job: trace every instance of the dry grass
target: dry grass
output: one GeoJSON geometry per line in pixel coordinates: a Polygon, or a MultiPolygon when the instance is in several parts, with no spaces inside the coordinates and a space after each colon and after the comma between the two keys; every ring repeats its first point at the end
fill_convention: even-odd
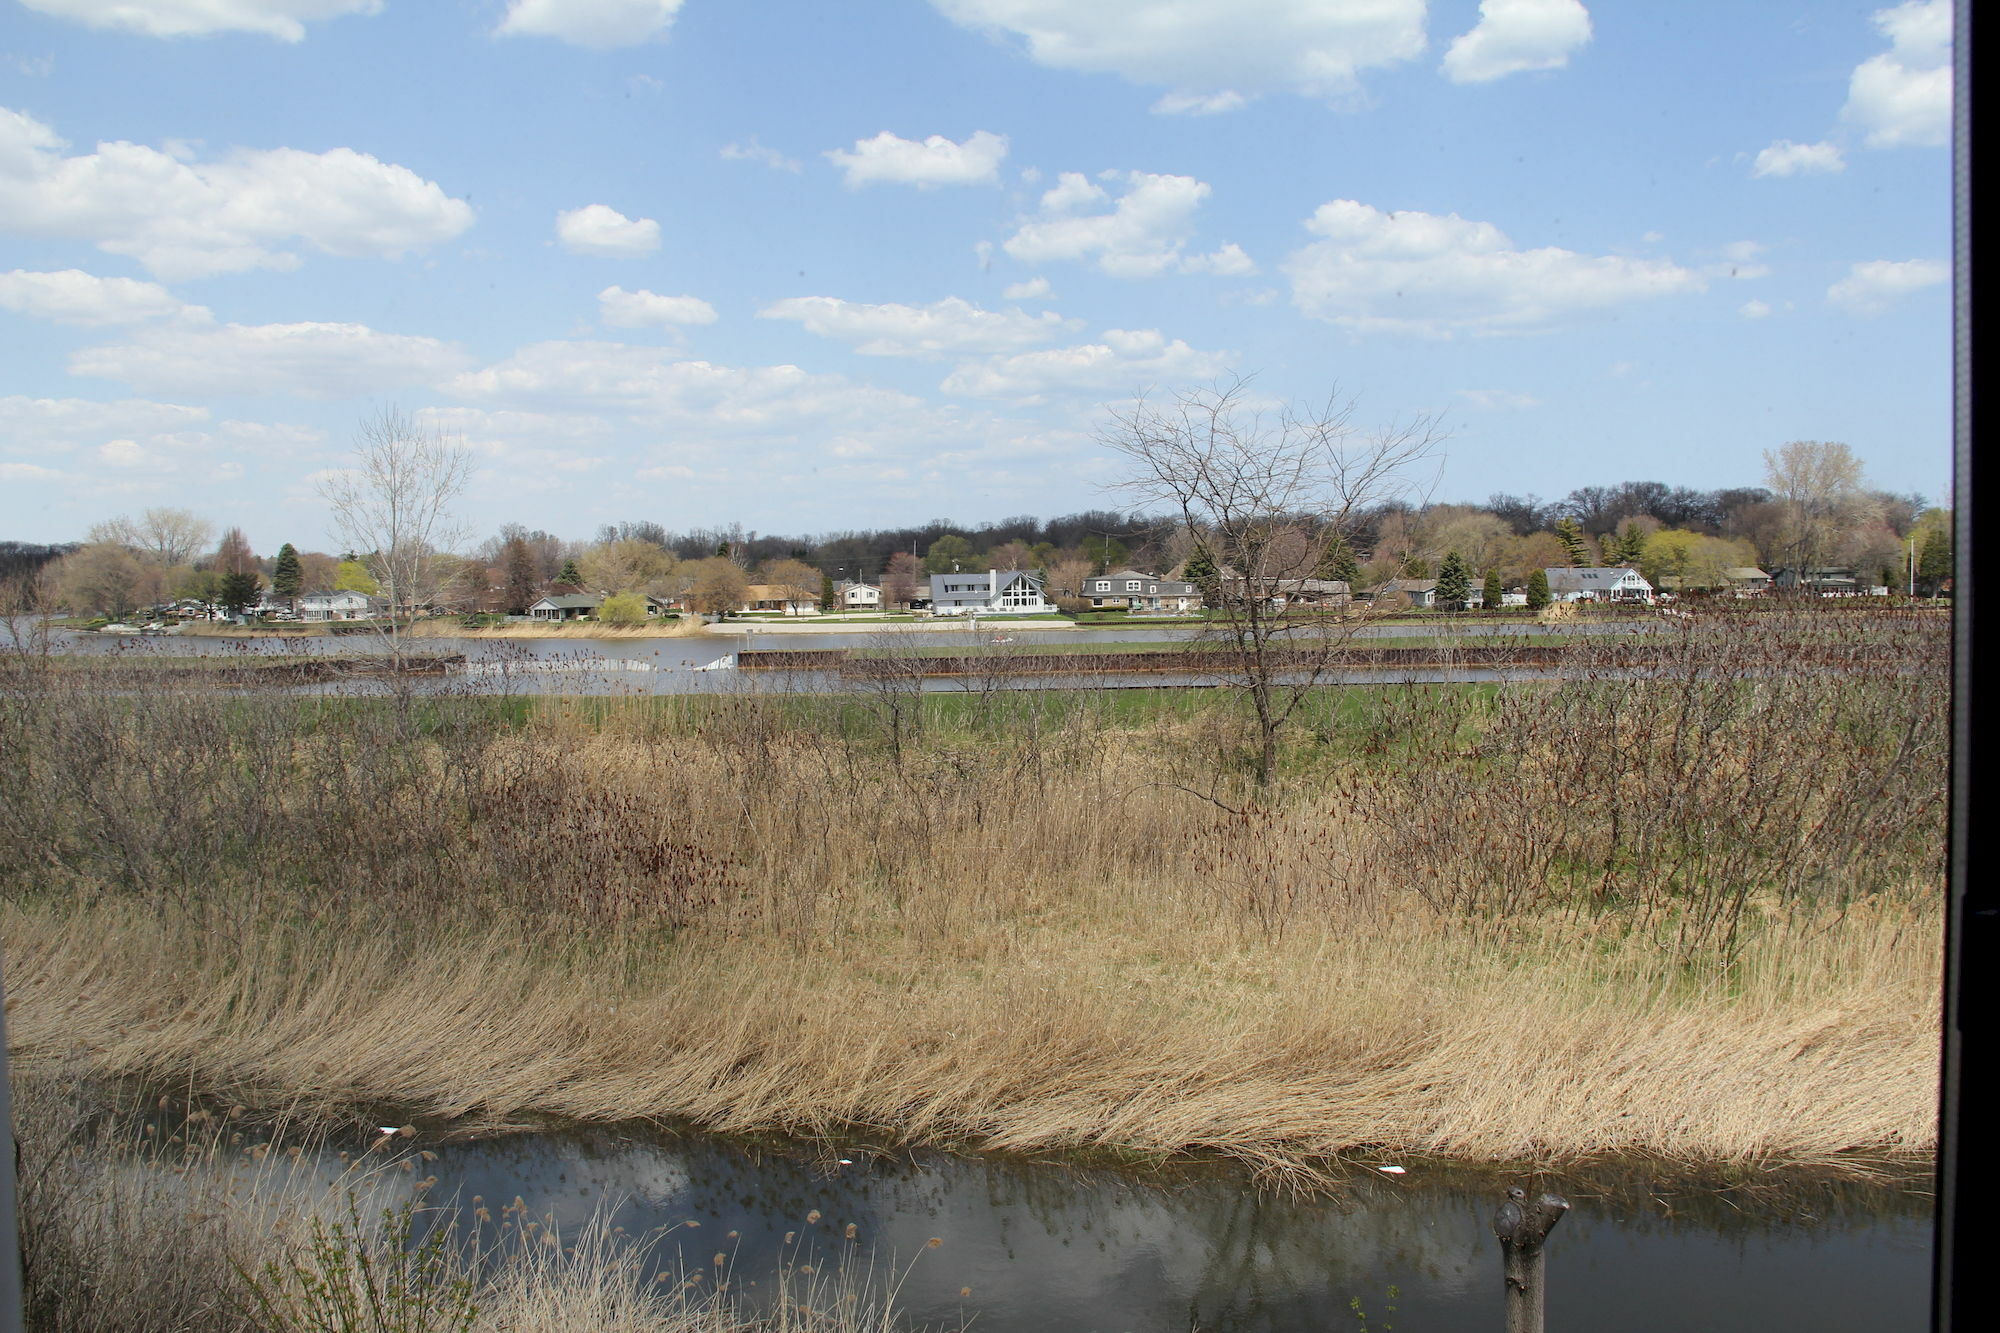
{"type": "Polygon", "coordinates": [[[416,708],[171,691],[103,697],[70,672],[0,698],[0,834],[15,853],[0,865],[12,1038],[22,1060],[169,1083],[316,1116],[371,1102],[499,1125],[535,1114],[594,1121],[669,1115],[722,1131],[865,1126],[893,1137],[1035,1151],[1210,1152],[1297,1174],[1353,1149],[1553,1161],[1632,1151],[1696,1162],[1816,1162],[1931,1151],[1935,1102],[1943,727],[1934,635],[1768,617],[1668,641],[1648,682],[1597,671],[1586,644],[1567,683],[1499,692],[1389,685],[1338,693],[1293,731],[1280,789],[1259,797],[1242,758],[1255,737],[1217,696],[1028,695],[978,690],[926,701],[894,684],[845,697],[590,701],[440,700],[416,708]]]}
{"type": "Polygon", "coordinates": [[[619,626],[595,622],[573,622],[553,624],[517,624],[470,629],[449,618],[417,621],[406,630],[412,638],[556,639],[616,640],[697,637],[706,635],[710,628],[699,616],[682,616],[670,623],[619,626]]]}

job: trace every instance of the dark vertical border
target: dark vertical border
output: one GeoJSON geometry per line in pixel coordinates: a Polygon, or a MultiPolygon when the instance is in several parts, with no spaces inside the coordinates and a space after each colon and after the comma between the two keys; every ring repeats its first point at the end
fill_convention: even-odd
{"type": "Polygon", "coordinates": [[[1983,646],[1973,616],[1981,579],[1974,534],[1983,479],[1976,468],[1974,444],[1976,364],[1974,341],[1971,206],[1972,117],[1975,88],[1972,30],[1973,0],[1958,0],[1954,8],[1953,197],[1954,568],[1949,909],[1946,915],[1944,1010],[1938,1172],[1938,1211],[1934,1268],[1933,1328],[1969,1331],[2000,1327],[2000,1304],[1991,1272],[1980,1272],[1974,1258],[1990,1238],[1996,1154],[1985,1141],[1994,1131],[1991,1113],[1969,1115],[1967,1068],[1990,1073],[1999,1068],[1989,990],[1976,983],[2000,961],[2000,884],[1980,885],[1975,876],[1974,820],[1977,810],[1973,741],[1977,710],[1975,671],[1983,646]]]}

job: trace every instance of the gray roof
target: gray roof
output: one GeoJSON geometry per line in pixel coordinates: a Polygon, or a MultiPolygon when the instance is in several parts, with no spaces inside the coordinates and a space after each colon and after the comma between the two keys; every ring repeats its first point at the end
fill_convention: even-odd
{"type": "Polygon", "coordinates": [[[1639,583],[1648,588],[1652,587],[1632,567],[1549,567],[1544,570],[1552,593],[1599,591],[1609,591],[1625,578],[1638,579],[1639,583]]]}
{"type": "Polygon", "coordinates": [[[596,609],[603,600],[598,594],[587,593],[544,596],[536,602],[535,606],[546,606],[556,609],[596,609]]]}

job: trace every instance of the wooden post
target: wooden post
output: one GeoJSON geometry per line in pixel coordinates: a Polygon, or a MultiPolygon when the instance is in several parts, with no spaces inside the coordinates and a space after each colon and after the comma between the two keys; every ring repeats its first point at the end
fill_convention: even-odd
{"type": "Polygon", "coordinates": [[[1544,1333],[1544,1245],[1548,1234],[1571,1206],[1560,1195],[1546,1191],[1530,1203],[1523,1188],[1510,1187],[1505,1201],[1496,1212],[1493,1225],[1503,1253],[1506,1312],[1505,1333],[1544,1333]]]}

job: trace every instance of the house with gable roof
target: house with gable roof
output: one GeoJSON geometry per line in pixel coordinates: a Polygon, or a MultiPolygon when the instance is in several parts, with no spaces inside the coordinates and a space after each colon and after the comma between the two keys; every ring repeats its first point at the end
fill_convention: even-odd
{"type": "Polygon", "coordinates": [[[1545,572],[1552,600],[1562,602],[1624,602],[1651,603],[1654,599],[1654,587],[1631,567],[1546,567],[1545,572]]]}

